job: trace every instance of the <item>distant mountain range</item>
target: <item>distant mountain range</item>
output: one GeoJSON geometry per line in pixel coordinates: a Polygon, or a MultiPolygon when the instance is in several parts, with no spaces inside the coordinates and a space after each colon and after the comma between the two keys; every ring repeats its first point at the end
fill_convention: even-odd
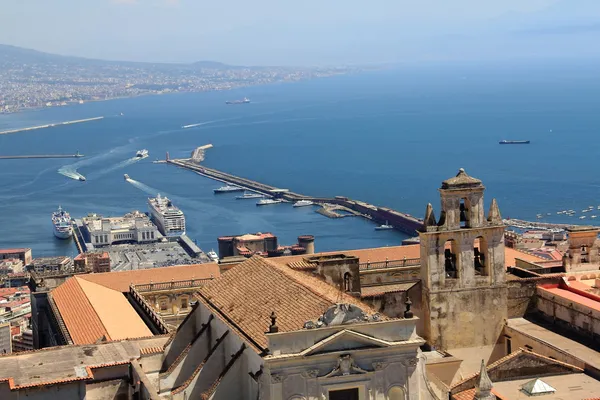
{"type": "Polygon", "coordinates": [[[222,69],[231,69],[246,68],[248,67],[235,66],[213,61],[200,61],[189,64],[178,64],[160,63],[119,61],[92,59],[80,57],[58,55],[20,47],[10,45],[0,44],[0,63],[9,62],[26,64],[31,63],[52,63],[78,65],[104,65],[109,64],[113,65],[117,64],[122,65],[154,67],[160,67],[167,68],[172,67],[179,68],[202,69],[211,69],[215,70],[222,69]]]}

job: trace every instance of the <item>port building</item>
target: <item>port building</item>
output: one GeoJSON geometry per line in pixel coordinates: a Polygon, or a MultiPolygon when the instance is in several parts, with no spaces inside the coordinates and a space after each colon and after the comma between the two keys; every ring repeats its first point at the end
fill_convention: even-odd
{"type": "Polygon", "coordinates": [[[95,214],[90,214],[76,222],[87,245],[90,244],[94,247],[100,247],[123,243],[149,243],[159,241],[163,237],[159,232],[157,226],[152,223],[147,215],[138,211],[133,211],[121,217],[105,217],[95,214]]]}

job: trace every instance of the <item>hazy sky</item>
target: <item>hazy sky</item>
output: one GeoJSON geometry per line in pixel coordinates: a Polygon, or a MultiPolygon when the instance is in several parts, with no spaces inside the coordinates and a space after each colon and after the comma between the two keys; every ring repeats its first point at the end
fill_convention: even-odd
{"type": "Polygon", "coordinates": [[[600,56],[600,0],[300,0],[0,0],[0,42],[54,53],[108,59],[145,61],[186,62],[210,60],[246,65],[321,65],[362,63],[520,59],[537,58],[588,58],[600,56]]]}

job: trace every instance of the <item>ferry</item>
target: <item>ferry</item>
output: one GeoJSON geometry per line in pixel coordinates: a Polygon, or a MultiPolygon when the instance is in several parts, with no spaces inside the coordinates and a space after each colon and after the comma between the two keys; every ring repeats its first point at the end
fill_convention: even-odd
{"type": "Polygon", "coordinates": [[[244,192],[244,194],[240,196],[236,196],[236,199],[251,199],[260,198],[264,198],[264,195],[257,193],[248,192],[244,192]]]}
{"type": "Polygon", "coordinates": [[[214,262],[218,262],[219,260],[219,258],[217,254],[214,250],[210,249],[212,250],[208,252],[207,255],[210,260],[214,262]]]}
{"type": "Polygon", "coordinates": [[[128,174],[124,174],[124,179],[127,180],[125,181],[130,180],[130,178],[128,174]]]}
{"type": "Polygon", "coordinates": [[[73,235],[73,231],[71,223],[71,218],[68,212],[64,211],[59,205],[57,212],[56,210],[52,215],[53,231],[55,236],[60,239],[68,239],[73,235]]]}
{"type": "Polygon", "coordinates": [[[185,234],[185,218],[183,212],[177,207],[166,197],[161,197],[159,193],[156,198],[148,198],[149,209],[152,221],[156,224],[162,234],[167,237],[178,237],[185,234]]]}
{"type": "Polygon", "coordinates": [[[293,207],[298,207],[311,206],[315,204],[311,201],[307,200],[301,200],[293,204],[293,207]]]}
{"type": "Polygon", "coordinates": [[[387,220],[386,223],[375,227],[375,230],[390,230],[394,229],[394,226],[389,224],[387,220]]]}
{"type": "Polygon", "coordinates": [[[231,185],[227,185],[216,189],[214,189],[214,191],[215,194],[224,193],[235,192],[244,191],[244,189],[240,187],[231,185]]]}
{"type": "Polygon", "coordinates": [[[250,100],[246,97],[244,97],[244,98],[240,100],[227,101],[224,103],[228,105],[241,104],[246,104],[250,103],[250,100]]]}
{"type": "Polygon", "coordinates": [[[141,149],[143,150],[138,150],[135,157],[138,158],[144,158],[148,156],[149,154],[147,150],[145,149],[141,149]]]}
{"type": "Polygon", "coordinates": [[[261,199],[255,204],[258,206],[269,205],[274,204],[278,204],[283,202],[282,200],[278,199],[261,199]]]}
{"type": "Polygon", "coordinates": [[[530,140],[502,140],[498,143],[501,144],[530,144],[530,140]]]}

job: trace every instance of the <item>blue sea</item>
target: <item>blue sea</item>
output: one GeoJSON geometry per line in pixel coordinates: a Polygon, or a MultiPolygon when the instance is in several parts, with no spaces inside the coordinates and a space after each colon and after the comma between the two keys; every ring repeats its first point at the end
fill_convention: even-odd
{"type": "Polygon", "coordinates": [[[135,209],[147,211],[147,197],[159,193],[168,197],[186,213],[188,234],[203,250],[217,249],[217,236],[270,231],[277,235],[281,244],[293,244],[299,234],[315,234],[317,251],[398,245],[407,236],[395,231],[374,231],[374,223],[358,218],[328,219],[307,208],[293,209],[289,203],[257,208],[253,200],[234,200],[234,195],[213,195],[213,189],[222,185],[175,166],[151,163],[155,158],[187,157],[195,147],[211,143],[214,147],[206,152],[205,165],[283,188],[315,196],[343,195],[420,216],[430,201],[439,215],[439,185],[462,167],[471,175],[484,180],[487,206],[495,196],[504,217],[531,219],[542,212],[545,221],[581,223],[595,222],[580,210],[600,204],[600,176],[597,172],[600,158],[600,68],[594,65],[540,64],[532,66],[468,65],[410,67],[291,83],[265,85],[229,91],[161,95],[89,103],[0,116],[0,130],[100,116],[106,117],[99,121],[0,136],[0,154],[85,153],[83,159],[0,160],[0,247],[32,247],[35,256],[76,253],[72,242],[53,238],[49,215],[60,205],[76,218],[92,213],[115,216],[135,209]],[[130,161],[137,149],[148,148],[150,157],[140,161],[130,161]],[[499,146],[501,140],[532,140],[530,145],[499,146]],[[88,179],[81,183],[57,171],[79,172],[88,179]],[[248,96],[251,104],[225,106],[224,102],[248,96]],[[555,214],[565,208],[579,211],[574,218],[555,214]],[[122,179],[125,172],[138,183],[133,184],[122,179]],[[185,130],[182,125],[202,124],[185,130]]]}

